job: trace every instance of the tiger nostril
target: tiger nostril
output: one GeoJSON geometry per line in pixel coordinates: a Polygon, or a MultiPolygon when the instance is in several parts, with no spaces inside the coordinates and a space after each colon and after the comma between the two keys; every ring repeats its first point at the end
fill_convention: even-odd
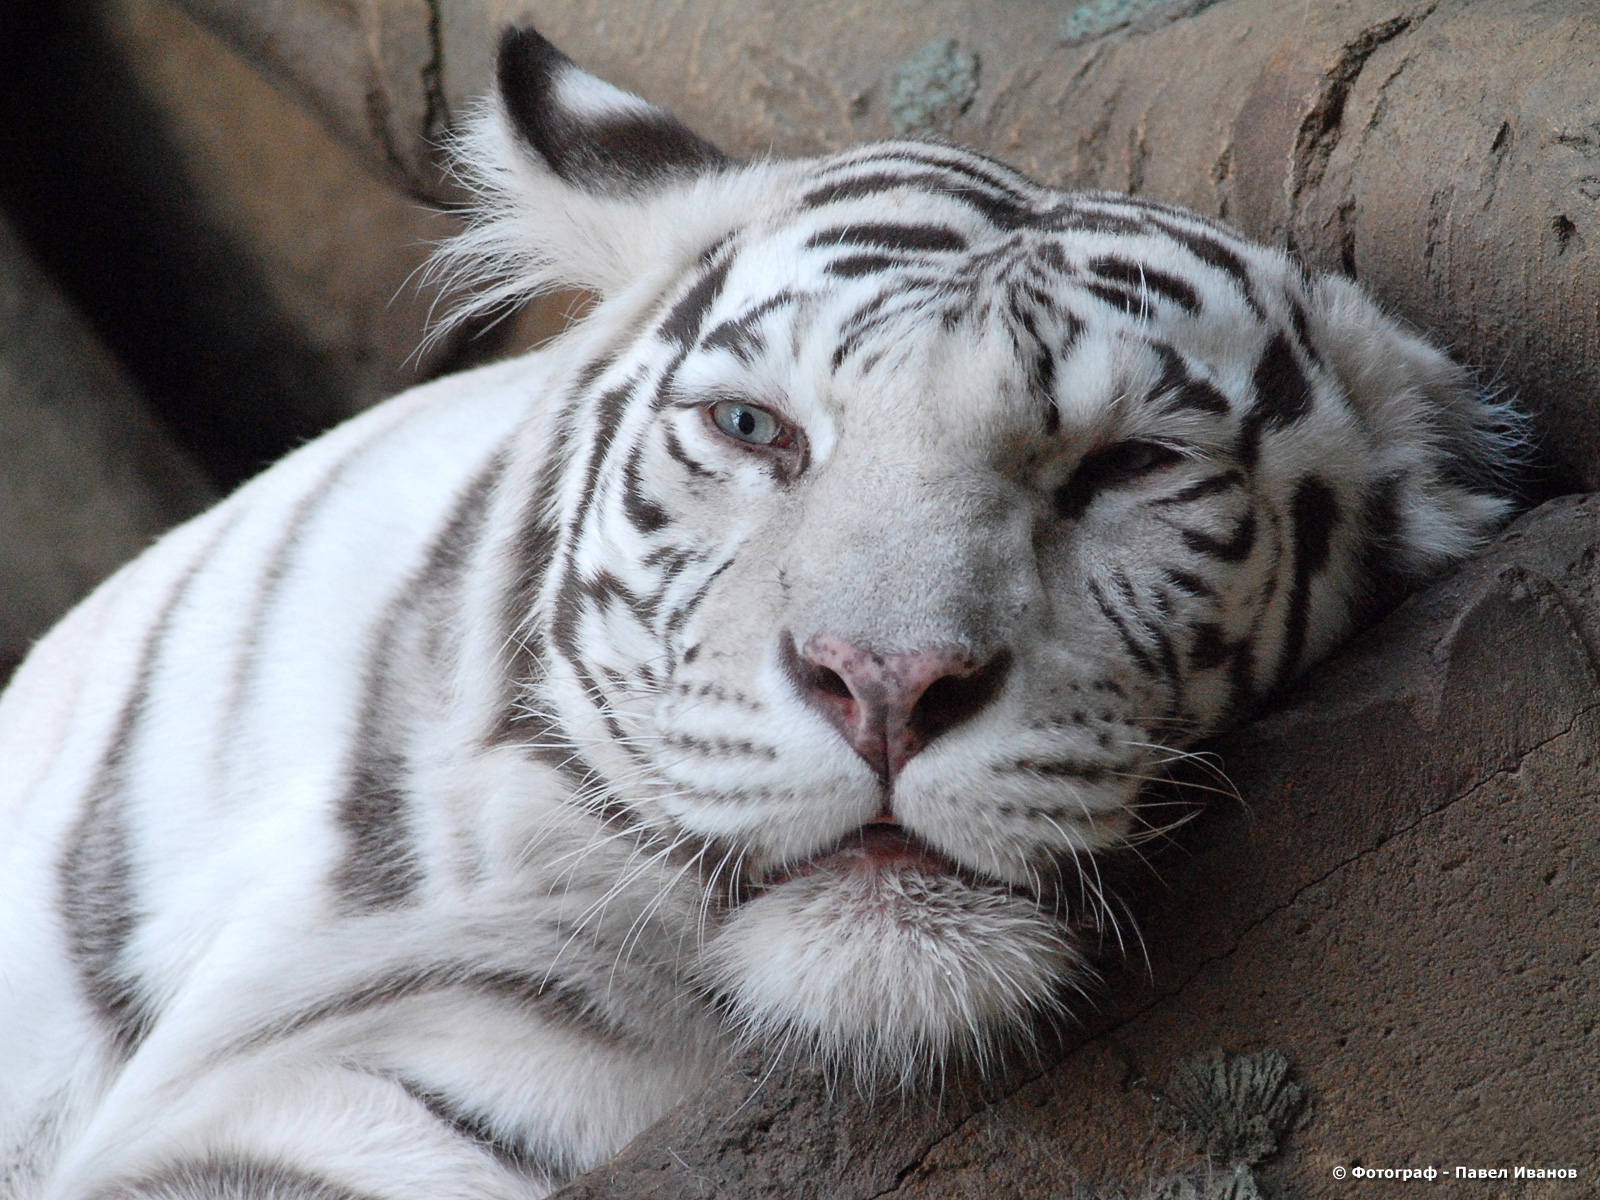
{"type": "Polygon", "coordinates": [[[926,742],[971,719],[988,706],[1001,690],[1010,671],[1012,657],[1009,652],[1002,652],[987,663],[968,672],[947,674],[931,682],[916,702],[911,712],[909,723],[920,739],[926,742]]]}
{"type": "Polygon", "coordinates": [[[836,672],[824,666],[818,665],[814,667],[809,683],[817,692],[844,699],[852,698],[851,690],[843,677],[836,672]]]}

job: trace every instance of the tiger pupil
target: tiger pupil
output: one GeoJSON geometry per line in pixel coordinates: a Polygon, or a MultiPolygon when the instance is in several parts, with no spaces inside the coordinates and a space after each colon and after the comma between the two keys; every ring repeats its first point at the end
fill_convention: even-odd
{"type": "Polygon", "coordinates": [[[754,433],[757,423],[755,417],[748,409],[741,408],[736,411],[734,418],[735,424],[741,434],[748,435],[754,433]]]}

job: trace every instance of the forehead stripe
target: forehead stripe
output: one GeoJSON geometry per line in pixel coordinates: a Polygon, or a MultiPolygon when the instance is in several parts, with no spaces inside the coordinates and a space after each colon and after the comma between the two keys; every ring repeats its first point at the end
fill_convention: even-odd
{"type": "Polygon", "coordinates": [[[881,254],[863,254],[843,257],[831,261],[825,266],[826,273],[842,278],[855,278],[876,273],[896,267],[917,265],[916,260],[881,254]]]}
{"type": "Polygon", "coordinates": [[[1255,410],[1269,426],[1281,428],[1295,423],[1312,411],[1313,397],[1309,384],[1297,361],[1288,341],[1280,331],[1270,341],[1257,366],[1253,379],[1256,396],[1255,410]]]}
{"type": "Polygon", "coordinates": [[[1236,283],[1257,319],[1265,319],[1265,313],[1253,292],[1251,275],[1245,261],[1223,242],[1221,238],[1208,232],[1186,228],[1177,222],[1152,215],[1146,218],[1150,225],[1182,246],[1201,261],[1229,276],[1236,283]]]}
{"type": "Polygon", "coordinates": [[[947,177],[930,172],[910,174],[879,172],[822,186],[808,193],[801,202],[805,207],[814,208],[903,188],[946,196],[974,208],[1001,229],[1007,230],[1038,222],[1037,214],[1010,197],[989,195],[974,188],[953,182],[947,177]]]}
{"type": "Polygon", "coordinates": [[[814,249],[848,245],[900,251],[964,251],[969,247],[966,238],[956,231],[943,226],[870,223],[837,227],[817,233],[806,242],[806,249],[814,249]]]}
{"type": "Polygon", "coordinates": [[[1200,298],[1194,288],[1183,280],[1167,272],[1123,258],[1107,255],[1090,261],[1089,268],[1102,278],[1126,285],[1140,292],[1153,292],[1177,304],[1190,314],[1198,314],[1201,308],[1200,298]]]}
{"type": "Polygon", "coordinates": [[[1028,183],[1026,179],[1011,172],[1003,163],[972,153],[952,152],[952,157],[945,157],[929,152],[933,147],[914,147],[897,146],[877,151],[858,154],[838,168],[844,170],[875,163],[900,163],[942,170],[965,177],[1021,201],[1026,198],[1028,183]]]}
{"type": "Polygon", "coordinates": [[[1152,397],[1164,397],[1164,407],[1171,411],[1189,409],[1219,416],[1227,415],[1231,410],[1228,402],[1218,389],[1209,382],[1191,375],[1179,354],[1169,345],[1155,342],[1152,347],[1162,359],[1163,373],[1152,392],[1152,397]]]}
{"type": "Polygon", "coordinates": [[[724,255],[703,274],[674,307],[660,327],[661,336],[685,349],[693,345],[698,338],[704,321],[725,283],[732,261],[732,255],[724,255]]]}
{"type": "Polygon", "coordinates": [[[704,348],[729,350],[748,366],[765,347],[765,340],[759,327],[763,318],[775,309],[795,302],[793,293],[785,289],[754,306],[744,313],[721,323],[705,336],[701,343],[704,348]]]}

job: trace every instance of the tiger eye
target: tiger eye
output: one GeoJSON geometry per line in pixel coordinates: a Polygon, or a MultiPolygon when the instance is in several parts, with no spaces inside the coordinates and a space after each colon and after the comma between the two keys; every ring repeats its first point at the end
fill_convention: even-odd
{"type": "Polygon", "coordinates": [[[720,400],[711,405],[710,412],[713,421],[722,432],[737,440],[755,445],[769,445],[779,440],[783,432],[783,425],[776,416],[767,410],[742,401],[720,400]]]}

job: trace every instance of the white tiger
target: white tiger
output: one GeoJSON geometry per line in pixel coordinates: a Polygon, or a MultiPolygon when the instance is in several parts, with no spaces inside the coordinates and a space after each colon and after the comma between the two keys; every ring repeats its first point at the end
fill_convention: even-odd
{"type": "Polygon", "coordinates": [[[432,1200],[537,1196],[606,1156],[707,1078],[731,1042],[753,1036],[907,1082],[1058,1005],[1082,970],[1072,936],[1082,859],[1129,836],[1142,777],[1330,649],[1366,605],[1471,551],[1508,510],[1491,485],[1507,414],[1478,397],[1464,373],[1339,279],[1317,276],[1197,215],[1132,197],[1051,191],[976,153],[903,141],[802,161],[735,163],[658,110],[581,72],[529,29],[502,42],[499,98],[464,143],[481,213],[447,255],[483,307],[562,284],[595,289],[602,303],[554,348],[413,390],[305,447],[118,573],[37,646],[0,703],[0,1193],[32,1200],[432,1200]]]}

